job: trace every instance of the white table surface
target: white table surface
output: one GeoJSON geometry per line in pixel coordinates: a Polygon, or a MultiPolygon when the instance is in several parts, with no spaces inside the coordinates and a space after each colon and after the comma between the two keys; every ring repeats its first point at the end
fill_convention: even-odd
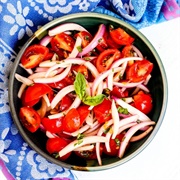
{"type": "Polygon", "coordinates": [[[166,113],[162,124],[156,136],[146,148],[138,155],[134,158],[128,162],[118,167],[103,171],[95,172],[85,172],[73,171],[79,180],[143,180],[180,180],[180,84],[180,18],[177,18],[166,22],[148,27],[140,30],[146,36],[156,49],[159,54],[164,65],[165,70],[167,75],[168,83],[168,103],[166,113]]]}

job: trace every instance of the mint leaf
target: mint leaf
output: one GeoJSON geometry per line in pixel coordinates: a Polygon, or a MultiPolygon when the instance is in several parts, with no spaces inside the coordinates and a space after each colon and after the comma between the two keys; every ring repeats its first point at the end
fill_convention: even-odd
{"type": "Polygon", "coordinates": [[[106,96],[104,94],[100,94],[98,95],[90,97],[92,96],[86,96],[83,100],[83,101],[86,105],[95,106],[101,103],[102,103],[102,102],[106,96]]]}
{"type": "Polygon", "coordinates": [[[86,81],[84,75],[80,73],[77,73],[76,78],[74,82],[74,86],[76,94],[78,95],[81,100],[83,100],[84,96],[85,98],[86,86],[86,81]]]}

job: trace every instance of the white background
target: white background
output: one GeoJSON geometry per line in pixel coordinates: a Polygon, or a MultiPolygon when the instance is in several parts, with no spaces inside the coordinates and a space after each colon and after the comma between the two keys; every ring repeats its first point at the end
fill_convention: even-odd
{"type": "Polygon", "coordinates": [[[151,142],[141,153],[131,160],[124,164],[118,167],[109,170],[96,172],[85,172],[73,171],[76,175],[79,180],[119,180],[162,180],[180,180],[180,84],[180,22],[180,18],[179,18],[151,26],[140,30],[149,40],[153,45],[156,49],[159,54],[164,65],[165,70],[167,75],[168,83],[168,103],[166,113],[162,124],[156,136],[151,142]]]}

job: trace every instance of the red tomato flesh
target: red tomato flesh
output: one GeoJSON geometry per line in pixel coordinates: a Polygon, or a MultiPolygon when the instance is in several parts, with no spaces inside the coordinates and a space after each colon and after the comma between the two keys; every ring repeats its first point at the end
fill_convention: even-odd
{"type": "Polygon", "coordinates": [[[149,62],[151,61],[145,60],[140,60],[142,61],[137,61],[127,68],[126,73],[126,79],[132,82],[139,82],[146,79],[148,75],[152,72],[153,67],[153,63],[149,62]]]}
{"type": "Polygon", "coordinates": [[[49,52],[49,49],[46,47],[41,45],[35,44],[30,46],[25,50],[25,51],[22,56],[21,58],[21,62],[24,67],[27,68],[34,68],[41,62],[45,59],[49,52]]]}
{"type": "Polygon", "coordinates": [[[69,141],[68,143],[68,140],[61,138],[58,137],[54,138],[49,138],[46,143],[46,148],[49,153],[54,156],[60,160],[65,161],[71,154],[71,152],[70,152],[65,155],[61,157],[58,156],[58,152],[64,148],[64,147],[68,145],[69,141]]]}
{"type": "Polygon", "coordinates": [[[20,120],[25,128],[31,132],[34,133],[40,126],[41,120],[40,116],[33,108],[29,107],[21,107],[20,110],[19,114],[20,120]]]}
{"type": "Polygon", "coordinates": [[[152,98],[150,94],[146,94],[142,91],[139,92],[133,97],[134,101],[134,106],[142,112],[146,114],[150,113],[151,111],[153,106],[152,102],[152,98]]]}

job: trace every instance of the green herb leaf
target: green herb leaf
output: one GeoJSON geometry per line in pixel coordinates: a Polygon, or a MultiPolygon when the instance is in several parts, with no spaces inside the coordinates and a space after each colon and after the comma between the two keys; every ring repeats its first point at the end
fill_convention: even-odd
{"type": "Polygon", "coordinates": [[[118,108],[118,112],[124,114],[128,115],[127,114],[129,113],[127,108],[124,108],[119,106],[118,108]]]}
{"type": "Polygon", "coordinates": [[[95,106],[101,103],[102,103],[102,102],[106,96],[104,94],[100,94],[96,96],[86,96],[86,97],[83,101],[86,105],[95,106]]]}
{"type": "Polygon", "coordinates": [[[79,133],[77,137],[78,142],[74,144],[74,146],[79,145],[83,142],[84,135],[80,133],[79,133]]]}
{"type": "Polygon", "coordinates": [[[74,86],[76,94],[78,95],[81,100],[83,100],[84,96],[85,98],[86,86],[86,81],[84,76],[82,75],[84,74],[78,73],[77,72],[76,78],[74,82],[74,86]]]}

